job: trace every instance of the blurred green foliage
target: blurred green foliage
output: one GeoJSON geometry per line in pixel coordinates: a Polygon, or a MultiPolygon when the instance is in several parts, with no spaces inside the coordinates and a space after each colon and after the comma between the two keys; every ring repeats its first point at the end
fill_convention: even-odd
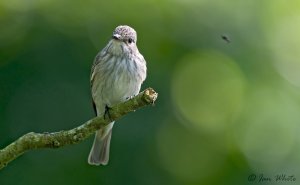
{"type": "MultiPolygon", "coordinates": [[[[109,166],[97,167],[87,165],[87,158],[93,138],[80,144],[55,150],[48,149],[29,152],[16,160],[0,171],[0,185],[65,184],[116,184],[195,185],[206,184],[247,184],[249,174],[264,174],[271,177],[280,174],[295,175],[297,179],[300,174],[300,139],[299,135],[300,109],[300,1],[288,1],[275,0],[259,1],[185,0],[107,1],[89,0],[83,1],[59,0],[0,0],[0,144],[1,148],[27,132],[48,132],[73,128],[94,116],[92,111],[89,78],[90,67],[97,52],[105,46],[116,26],[124,23],[135,28],[138,34],[138,46],[148,63],[148,77],[142,88],[153,87],[160,95],[155,107],[143,109],[129,115],[116,123],[113,133],[109,166]],[[229,36],[231,43],[227,43],[220,37],[224,34],[229,36]]],[[[269,185],[277,183],[273,180],[269,185]]]]}

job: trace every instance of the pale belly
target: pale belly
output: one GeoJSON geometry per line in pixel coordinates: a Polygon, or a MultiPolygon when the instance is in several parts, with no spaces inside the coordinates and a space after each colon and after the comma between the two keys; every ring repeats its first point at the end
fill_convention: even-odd
{"type": "Polygon", "coordinates": [[[139,81],[135,76],[135,74],[134,74],[125,73],[114,78],[114,75],[109,76],[104,79],[99,79],[99,83],[94,84],[93,89],[93,99],[96,105],[98,114],[104,113],[104,109],[106,105],[110,107],[114,106],[116,104],[123,102],[127,99],[138,94],[139,93],[142,81],[139,81]]]}
{"type": "Polygon", "coordinates": [[[112,106],[118,103],[122,102],[131,97],[137,95],[140,89],[141,83],[139,83],[136,79],[132,78],[130,79],[132,80],[127,80],[121,77],[112,82],[112,86],[104,92],[107,92],[103,94],[107,97],[109,98],[104,98],[104,102],[105,100],[107,104],[112,106]]]}

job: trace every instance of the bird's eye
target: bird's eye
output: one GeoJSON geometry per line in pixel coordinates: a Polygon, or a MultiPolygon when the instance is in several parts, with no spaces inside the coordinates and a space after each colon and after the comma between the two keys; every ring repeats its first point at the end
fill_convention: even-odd
{"type": "Polygon", "coordinates": [[[128,41],[129,45],[130,44],[134,42],[133,39],[129,38],[128,41]]]}

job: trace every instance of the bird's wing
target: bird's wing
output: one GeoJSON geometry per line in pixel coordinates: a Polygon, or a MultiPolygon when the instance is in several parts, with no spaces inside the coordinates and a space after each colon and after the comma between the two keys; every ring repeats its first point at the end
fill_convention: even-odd
{"type": "MultiPolygon", "coordinates": [[[[102,51],[98,53],[94,60],[91,70],[90,79],[91,90],[92,92],[92,87],[93,87],[96,75],[96,74],[98,75],[100,74],[97,74],[97,70],[95,70],[97,65],[100,63],[101,63],[102,60],[104,55],[105,55],[103,51],[102,51]]],[[[97,117],[97,110],[96,106],[93,95],[92,97],[92,103],[95,114],[97,117]]]]}

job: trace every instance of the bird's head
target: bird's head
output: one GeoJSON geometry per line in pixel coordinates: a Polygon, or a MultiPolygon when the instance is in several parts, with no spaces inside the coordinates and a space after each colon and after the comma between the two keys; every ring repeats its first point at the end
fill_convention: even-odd
{"type": "Polygon", "coordinates": [[[128,26],[124,25],[123,25],[116,27],[113,33],[112,38],[110,42],[110,47],[108,48],[109,52],[110,52],[116,55],[120,55],[124,54],[126,55],[131,54],[137,50],[136,44],[137,40],[137,36],[136,31],[132,28],[128,26]]]}

